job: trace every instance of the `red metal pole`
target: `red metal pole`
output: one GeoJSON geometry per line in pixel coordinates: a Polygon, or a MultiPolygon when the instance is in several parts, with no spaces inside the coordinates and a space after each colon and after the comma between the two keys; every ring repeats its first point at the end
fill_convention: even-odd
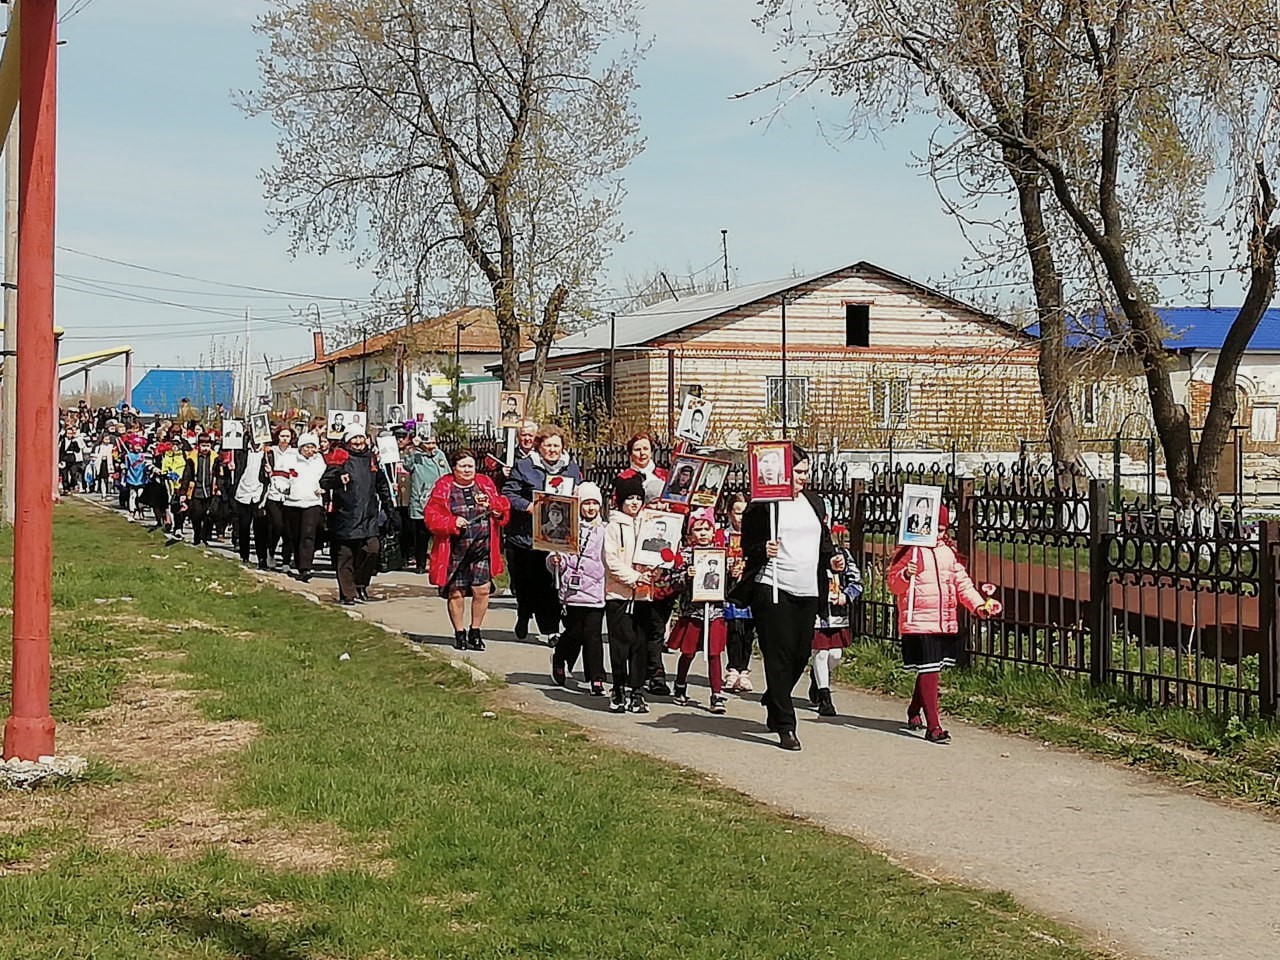
{"type": "Polygon", "coordinates": [[[52,561],[52,495],[48,473],[54,458],[54,391],[57,383],[54,335],[54,253],[57,0],[23,0],[21,32],[19,238],[17,350],[19,355],[17,414],[16,512],[14,538],[13,690],[12,713],[4,727],[4,758],[36,759],[54,751],[54,722],[50,714],[50,624],[52,561]]]}

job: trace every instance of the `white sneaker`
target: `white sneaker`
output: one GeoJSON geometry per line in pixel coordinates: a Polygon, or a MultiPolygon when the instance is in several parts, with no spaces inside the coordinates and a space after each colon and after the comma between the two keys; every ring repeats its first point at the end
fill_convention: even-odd
{"type": "Polygon", "coordinates": [[[752,692],[753,688],[750,679],[749,671],[744,671],[739,674],[738,681],[736,688],[737,692],[746,693],[752,692]]]}
{"type": "Polygon", "coordinates": [[[735,669],[729,669],[724,677],[723,688],[728,691],[735,691],[738,689],[739,677],[739,672],[735,669]]]}

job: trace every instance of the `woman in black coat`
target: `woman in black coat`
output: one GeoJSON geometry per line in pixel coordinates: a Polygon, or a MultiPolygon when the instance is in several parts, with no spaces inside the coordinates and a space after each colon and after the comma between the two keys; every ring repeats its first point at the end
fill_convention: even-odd
{"type": "Polygon", "coordinates": [[[793,500],[774,503],[752,502],[743,515],[741,540],[745,566],[743,575],[731,598],[735,604],[751,607],[755,621],[767,687],[761,699],[767,710],[767,727],[779,735],[781,748],[799,751],[792,692],[809,661],[816,616],[826,584],[826,570],[841,571],[845,563],[834,547],[821,498],[807,487],[810,474],[809,456],[800,447],[794,447],[793,500]],[[778,518],[776,536],[771,536],[771,513],[776,510],[778,518]]]}

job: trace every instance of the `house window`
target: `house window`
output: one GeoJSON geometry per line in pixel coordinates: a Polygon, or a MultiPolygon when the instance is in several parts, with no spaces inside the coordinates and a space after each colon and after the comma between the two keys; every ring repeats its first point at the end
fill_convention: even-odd
{"type": "Polygon", "coordinates": [[[1101,385],[1097,383],[1088,383],[1081,386],[1080,399],[1081,425],[1091,427],[1099,426],[1099,418],[1101,402],[1101,385]]]}
{"type": "Polygon", "coordinates": [[[907,425],[911,411],[911,402],[910,379],[894,378],[871,382],[869,399],[873,421],[879,428],[893,428],[907,425]]]}
{"type": "MultiPolygon", "coordinates": [[[[808,377],[788,377],[786,383],[786,419],[789,424],[797,424],[801,421],[807,402],[808,377]]],[[[783,421],[783,377],[768,377],[767,382],[767,409],[769,417],[779,423],[783,421]]]]}
{"type": "Polygon", "coordinates": [[[848,303],[845,308],[846,347],[870,347],[870,304],[848,303]]]}
{"type": "Polygon", "coordinates": [[[1251,410],[1250,439],[1256,442],[1275,443],[1277,438],[1277,407],[1273,405],[1254,405],[1251,410]]]}

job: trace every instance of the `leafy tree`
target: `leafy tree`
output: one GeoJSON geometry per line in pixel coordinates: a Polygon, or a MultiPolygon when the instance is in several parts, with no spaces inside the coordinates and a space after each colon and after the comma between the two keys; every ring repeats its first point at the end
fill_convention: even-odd
{"type": "Polygon", "coordinates": [[[425,303],[473,304],[480,289],[493,304],[501,336],[503,387],[519,389],[519,354],[531,339],[536,349],[530,397],[539,395],[545,363],[563,315],[577,311],[592,294],[605,256],[621,235],[618,216],[624,166],[642,149],[632,98],[636,66],[645,49],[638,39],[637,0],[272,0],[256,27],[269,43],[261,59],[261,88],[242,97],[247,111],[271,117],[279,132],[279,163],[263,176],[272,213],[289,231],[293,249],[347,248],[397,291],[408,290],[418,317],[425,303]]]}
{"type": "MultiPolygon", "coordinates": [[[[1241,354],[1273,296],[1280,229],[1271,222],[1276,207],[1263,163],[1275,151],[1270,110],[1277,77],[1274,37],[1280,32],[1277,11],[1267,0],[1236,0],[1228,14],[1221,5],[1142,0],[766,0],[764,21],[782,24],[784,44],[802,50],[804,62],[780,82],[801,87],[823,84],[850,101],[853,129],[875,129],[932,110],[940,119],[926,152],[930,170],[951,210],[971,224],[991,226],[993,201],[1010,192],[1016,201],[1022,271],[1030,274],[1043,336],[1041,375],[1054,450],[1061,461],[1073,457],[1066,347],[1068,313],[1100,316],[1104,343],[1141,368],[1174,495],[1186,501],[1209,499],[1237,403],[1235,379],[1241,354]],[[1217,211],[1207,209],[1211,180],[1229,172],[1249,287],[1218,360],[1204,434],[1196,447],[1187,410],[1176,402],[1152,278],[1204,251],[1217,211]]],[[[998,214],[989,241],[976,238],[981,268],[989,276],[1014,265],[998,214]]]]}

